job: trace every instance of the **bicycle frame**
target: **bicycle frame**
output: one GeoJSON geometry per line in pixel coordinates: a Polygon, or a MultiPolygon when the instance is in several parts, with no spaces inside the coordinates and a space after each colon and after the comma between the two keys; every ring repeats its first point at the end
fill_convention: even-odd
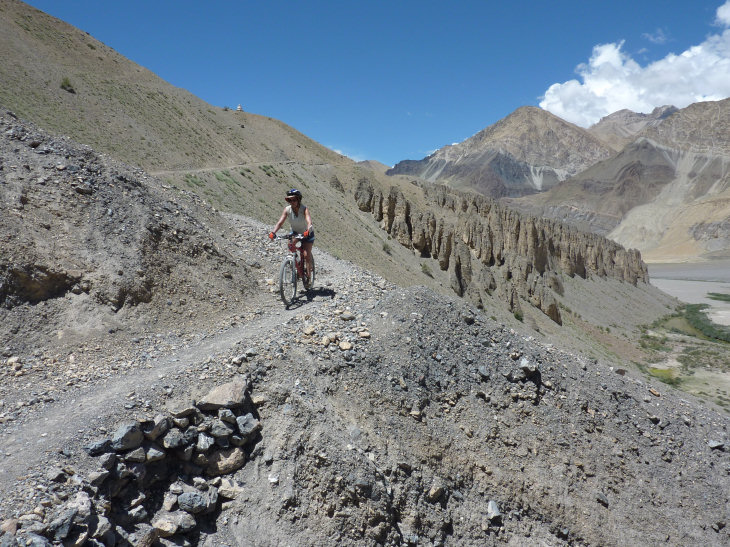
{"type": "Polygon", "coordinates": [[[289,251],[294,255],[295,265],[299,279],[305,279],[306,277],[301,246],[301,237],[294,236],[293,234],[289,234],[286,238],[289,240],[287,244],[289,251]]]}
{"type": "Polygon", "coordinates": [[[282,299],[287,307],[295,300],[297,292],[297,282],[301,280],[303,287],[308,294],[312,288],[315,277],[315,271],[314,258],[310,256],[310,262],[311,271],[308,277],[301,246],[303,237],[298,234],[290,233],[283,236],[276,236],[276,239],[288,239],[287,246],[291,254],[286,256],[282,263],[279,274],[279,291],[282,299]]]}

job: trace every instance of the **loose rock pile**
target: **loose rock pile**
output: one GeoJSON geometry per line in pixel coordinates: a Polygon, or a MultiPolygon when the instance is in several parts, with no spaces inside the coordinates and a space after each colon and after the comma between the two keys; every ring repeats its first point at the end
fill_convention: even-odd
{"type": "MultiPolygon", "coordinates": [[[[199,524],[205,521],[214,521],[222,506],[241,492],[241,487],[234,481],[225,477],[243,467],[260,439],[261,426],[250,396],[250,383],[242,376],[215,388],[194,404],[184,405],[167,415],[161,413],[153,419],[121,424],[110,438],[102,439],[84,447],[88,454],[98,458],[102,468],[84,480],[76,477],[77,490],[70,500],[55,508],[51,506],[3,523],[2,546],[49,544],[62,541],[64,545],[151,545],[154,541],[172,545],[196,540],[199,524]]],[[[68,477],[63,470],[54,470],[56,480],[63,481],[68,477]]]]}

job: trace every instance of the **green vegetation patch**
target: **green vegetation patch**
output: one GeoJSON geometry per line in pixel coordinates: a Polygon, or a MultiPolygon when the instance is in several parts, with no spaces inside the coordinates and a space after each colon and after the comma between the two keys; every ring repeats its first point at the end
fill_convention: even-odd
{"type": "Polygon", "coordinates": [[[709,306],[705,304],[687,304],[684,308],[683,312],[684,316],[690,325],[699,331],[708,338],[725,342],[730,342],[730,328],[712,322],[708,317],[705,311],[709,306]]]}
{"type": "Polygon", "coordinates": [[[286,174],[282,171],[276,169],[273,165],[266,164],[258,167],[268,176],[277,178],[286,179],[286,174]]]}
{"type": "Polygon", "coordinates": [[[63,77],[61,81],[60,88],[70,93],[75,93],[75,90],[69,78],[67,77],[63,77]]]}
{"type": "Polygon", "coordinates": [[[730,302],[730,294],[723,293],[709,292],[711,293],[707,293],[707,297],[714,300],[730,302]]]}
{"type": "Polygon", "coordinates": [[[648,371],[651,376],[656,378],[660,381],[667,384],[675,386],[679,385],[682,382],[677,371],[673,369],[666,369],[653,367],[649,367],[648,371]]]}
{"type": "Polygon", "coordinates": [[[680,355],[677,356],[677,361],[681,363],[683,371],[691,375],[695,369],[717,370],[725,372],[730,372],[730,353],[723,348],[704,343],[704,344],[691,345],[684,348],[680,355]]]}
{"type": "Polygon", "coordinates": [[[237,181],[233,178],[228,170],[223,170],[225,171],[216,172],[215,177],[218,181],[231,186],[236,186],[240,187],[242,185],[237,181]]]}
{"type": "Polygon", "coordinates": [[[187,174],[184,176],[184,180],[187,185],[192,188],[199,187],[204,187],[205,185],[201,179],[195,175],[191,174],[187,174]]]}
{"type": "Polygon", "coordinates": [[[657,352],[668,352],[672,350],[671,346],[667,345],[668,338],[664,336],[654,334],[644,333],[639,340],[639,345],[644,349],[657,352]]]}

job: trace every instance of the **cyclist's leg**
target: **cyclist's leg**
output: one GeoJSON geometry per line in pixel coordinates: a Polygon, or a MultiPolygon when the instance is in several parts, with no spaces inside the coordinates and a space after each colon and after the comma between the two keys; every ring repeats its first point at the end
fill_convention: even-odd
{"type": "Polygon", "coordinates": [[[310,242],[303,240],[301,244],[302,253],[304,258],[304,262],[305,272],[308,280],[310,278],[311,266],[311,262],[313,242],[310,242]]]}

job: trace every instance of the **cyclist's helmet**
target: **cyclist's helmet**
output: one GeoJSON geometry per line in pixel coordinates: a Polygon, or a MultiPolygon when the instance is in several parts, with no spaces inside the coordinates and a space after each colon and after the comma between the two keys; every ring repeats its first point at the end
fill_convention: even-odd
{"type": "Polygon", "coordinates": [[[298,199],[301,200],[302,198],[302,193],[297,189],[292,188],[288,191],[286,195],[287,200],[288,200],[293,197],[298,199]]]}

